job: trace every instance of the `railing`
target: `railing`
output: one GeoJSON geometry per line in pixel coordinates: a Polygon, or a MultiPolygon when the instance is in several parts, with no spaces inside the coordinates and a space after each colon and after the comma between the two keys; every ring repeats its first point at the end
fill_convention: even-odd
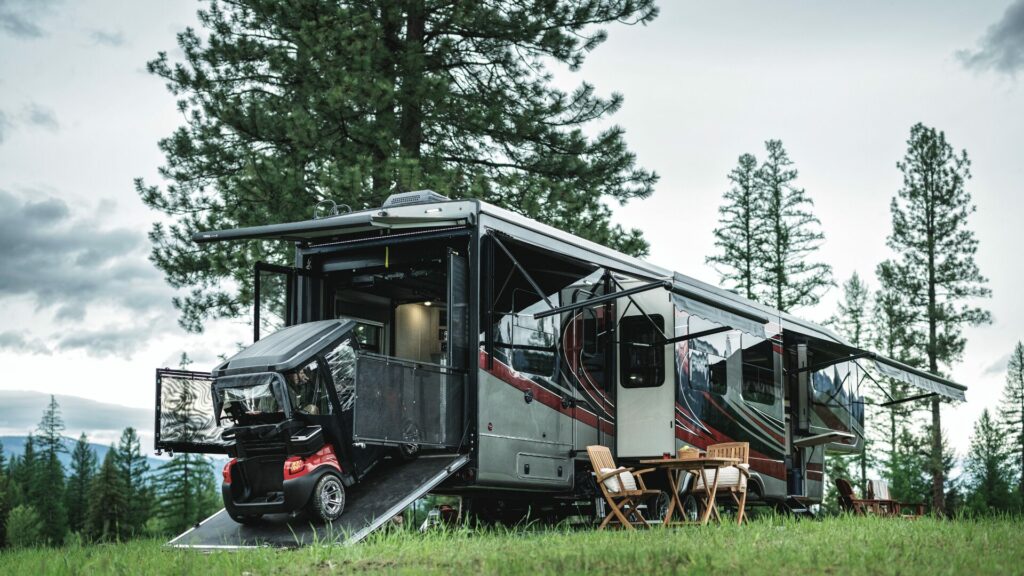
{"type": "Polygon", "coordinates": [[[354,440],[371,443],[395,445],[412,444],[427,447],[459,447],[463,434],[464,391],[466,375],[463,371],[440,365],[416,362],[392,357],[364,353],[357,356],[355,374],[355,398],[353,406],[354,440]]]}

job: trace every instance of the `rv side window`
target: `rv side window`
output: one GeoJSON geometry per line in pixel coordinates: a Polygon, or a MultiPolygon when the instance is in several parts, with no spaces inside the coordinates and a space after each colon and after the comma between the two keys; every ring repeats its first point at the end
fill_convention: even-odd
{"type": "Polygon", "coordinates": [[[742,396],[746,401],[769,405],[775,404],[774,360],[772,342],[764,339],[754,338],[744,334],[741,338],[743,346],[742,359],[743,364],[742,379],[742,396]]]}
{"type": "Polygon", "coordinates": [[[623,317],[620,322],[620,356],[621,368],[620,375],[622,386],[626,388],[657,387],[663,383],[665,374],[664,345],[653,345],[661,339],[661,331],[664,327],[664,318],[660,315],[650,315],[650,320],[641,315],[623,317]],[[652,325],[651,320],[659,327],[659,331],[652,325]]]}
{"type": "MultiPolygon", "coordinates": [[[[695,389],[709,391],[715,394],[724,395],[727,391],[727,358],[732,352],[731,333],[721,333],[702,338],[690,340],[686,344],[689,349],[689,361],[688,365],[690,386],[695,389]]],[[[691,316],[688,321],[690,334],[713,328],[713,324],[691,316]]]]}

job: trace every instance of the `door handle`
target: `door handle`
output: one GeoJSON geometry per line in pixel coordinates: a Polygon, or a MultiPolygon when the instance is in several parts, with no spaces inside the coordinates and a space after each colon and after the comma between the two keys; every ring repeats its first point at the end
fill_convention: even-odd
{"type": "Polygon", "coordinates": [[[534,396],[532,388],[529,388],[525,391],[524,396],[524,402],[528,404],[532,402],[534,398],[534,396]]]}

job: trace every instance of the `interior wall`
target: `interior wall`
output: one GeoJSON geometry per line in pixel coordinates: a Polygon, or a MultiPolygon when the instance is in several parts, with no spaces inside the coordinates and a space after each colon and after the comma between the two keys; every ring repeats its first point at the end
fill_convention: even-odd
{"type": "Polygon", "coordinates": [[[439,333],[441,316],[443,309],[437,306],[426,306],[421,303],[399,305],[395,311],[395,353],[397,357],[432,363],[441,363],[442,351],[442,344],[439,333]]]}

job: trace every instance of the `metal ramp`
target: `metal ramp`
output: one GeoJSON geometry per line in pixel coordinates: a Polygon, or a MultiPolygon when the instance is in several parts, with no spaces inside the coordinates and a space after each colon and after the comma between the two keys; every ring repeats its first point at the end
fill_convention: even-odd
{"type": "Polygon", "coordinates": [[[235,523],[223,509],[198,525],[170,541],[168,545],[174,547],[201,549],[227,549],[266,546],[288,548],[299,547],[315,543],[340,544],[352,544],[361,540],[453,474],[469,461],[469,455],[423,455],[408,463],[383,462],[358,484],[346,490],[346,505],[343,515],[330,525],[314,524],[303,516],[268,515],[258,524],[249,526],[235,523]]]}

